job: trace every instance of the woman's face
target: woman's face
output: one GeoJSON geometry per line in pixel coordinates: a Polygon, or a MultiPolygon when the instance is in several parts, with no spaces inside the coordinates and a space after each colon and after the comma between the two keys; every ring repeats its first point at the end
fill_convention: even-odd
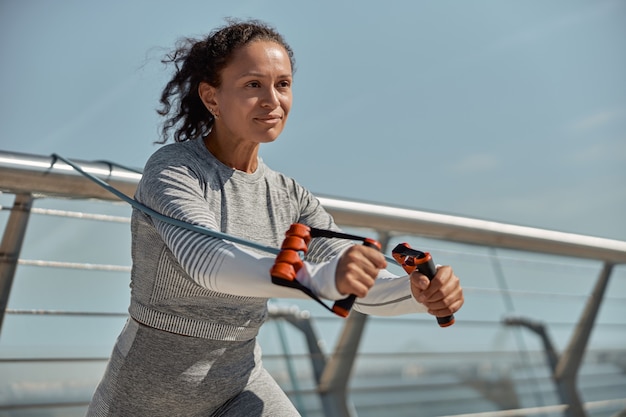
{"type": "Polygon", "coordinates": [[[216,88],[207,86],[209,95],[203,94],[201,89],[201,95],[206,106],[218,114],[214,128],[215,132],[219,138],[257,144],[271,142],[277,138],[284,128],[292,103],[292,71],[290,59],[285,49],[279,44],[269,41],[255,41],[236,51],[228,65],[222,70],[220,87],[216,88]]]}

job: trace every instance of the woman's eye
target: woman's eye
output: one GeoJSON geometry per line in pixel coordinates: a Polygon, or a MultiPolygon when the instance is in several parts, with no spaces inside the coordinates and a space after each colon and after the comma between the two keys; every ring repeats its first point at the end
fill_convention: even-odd
{"type": "Polygon", "coordinates": [[[248,85],[249,87],[258,88],[260,85],[261,84],[255,81],[252,82],[248,83],[248,85]]]}
{"type": "Polygon", "coordinates": [[[291,85],[290,81],[282,81],[279,83],[279,87],[286,88],[290,87],[291,85]]]}

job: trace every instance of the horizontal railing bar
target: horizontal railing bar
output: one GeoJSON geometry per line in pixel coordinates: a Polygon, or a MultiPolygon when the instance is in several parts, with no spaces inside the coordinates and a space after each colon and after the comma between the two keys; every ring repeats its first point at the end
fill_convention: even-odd
{"type": "Polygon", "coordinates": [[[118,312],[100,312],[78,311],[57,310],[41,309],[7,309],[6,312],[7,314],[16,315],[40,315],[63,316],[76,316],[80,317],[83,316],[90,317],[94,316],[107,317],[128,317],[128,313],[118,312]]]}
{"type": "MultiPolygon", "coordinates": [[[[42,156],[11,152],[0,151],[0,190],[37,195],[53,196],[69,198],[95,198],[108,201],[120,201],[117,197],[98,185],[88,180],[70,166],[62,162],[56,160],[51,156],[42,156]]],[[[141,174],[135,171],[122,168],[106,162],[95,162],[77,161],[86,172],[99,177],[106,181],[126,195],[132,197],[141,174]]]]}
{"type": "Polygon", "coordinates": [[[33,266],[49,268],[76,269],[92,270],[116,272],[131,272],[131,266],[118,265],[96,264],[80,262],[49,261],[30,259],[18,259],[17,264],[24,266],[33,266]]]}
{"type": "Polygon", "coordinates": [[[19,358],[0,358],[0,363],[53,363],[57,362],[61,363],[70,362],[106,362],[111,358],[108,356],[104,357],[41,357],[19,358]]]}
{"type": "Polygon", "coordinates": [[[131,267],[129,266],[106,264],[78,263],[73,262],[57,261],[33,260],[19,259],[17,264],[24,266],[29,266],[53,268],[71,269],[92,270],[97,270],[115,272],[131,272],[131,267]]]}
{"type": "Polygon", "coordinates": [[[423,211],[386,206],[368,203],[342,200],[334,198],[320,198],[320,202],[334,217],[335,221],[343,226],[370,228],[375,225],[377,230],[384,230],[390,234],[414,235],[467,244],[518,250],[546,254],[568,256],[586,259],[594,259],[619,264],[626,263],[626,242],[622,241],[502,223],[423,211]]]}
{"type": "MultiPolygon", "coordinates": [[[[35,207],[30,209],[32,214],[70,218],[85,220],[91,220],[116,223],[130,223],[130,216],[120,216],[74,211],[40,208],[35,207]]],[[[0,209],[5,210],[11,210],[13,207],[8,207],[0,206],[0,209]]]]}
{"type": "MultiPolygon", "coordinates": [[[[439,417],[508,417],[525,416],[542,414],[546,412],[559,412],[567,409],[568,405],[562,404],[558,405],[553,405],[519,409],[515,409],[496,411],[451,415],[439,417]]],[[[592,401],[583,403],[584,408],[588,410],[617,407],[626,405],[626,399],[613,399],[609,400],[592,401]]]]}
{"type": "MultiPolygon", "coordinates": [[[[358,227],[371,229],[373,225],[391,235],[415,235],[468,244],[519,250],[547,254],[599,260],[615,264],[626,264],[626,242],[616,240],[548,230],[423,211],[344,200],[328,197],[319,197],[320,201],[340,225],[348,227],[358,227]]],[[[120,201],[117,197],[75,171],[68,165],[48,157],[0,151],[0,191],[72,197],[95,198],[111,201],[120,201]]],[[[105,180],[128,196],[133,195],[141,174],[106,162],[88,162],[75,160],[82,169],[105,180]]]]}
{"type": "MultiPolygon", "coordinates": [[[[584,391],[587,396],[593,397],[597,394],[605,393],[609,389],[614,389],[618,386],[624,386],[624,392],[626,392],[626,382],[618,385],[613,381],[604,381],[600,380],[591,382],[589,381],[589,377],[585,376],[585,378],[580,382],[584,382],[584,391]]],[[[605,375],[599,375],[597,376],[606,378],[608,377],[615,376],[615,374],[607,374],[605,375]]]]}
{"type": "MultiPolygon", "coordinates": [[[[453,387],[466,385],[470,382],[482,380],[476,377],[455,381],[438,382],[430,380],[419,383],[379,385],[365,386],[350,386],[351,393],[363,393],[372,392],[376,393],[385,392],[396,392],[400,390],[414,390],[426,388],[439,389],[446,387],[453,387]]],[[[508,378],[501,378],[504,380],[512,380],[518,388],[528,384],[535,386],[538,382],[551,382],[553,378],[549,375],[533,376],[525,376],[522,375],[508,378]]],[[[585,389],[594,390],[598,390],[605,389],[611,385],[607,383],[603,384],[602,378],[616,375],[614,374],[598,374],[596,375],[585,375],[584,381],[588,381],[592,378],[599,378],[595,380],[599,383],[599,386],[593,385],[587,385],[585,389]]]]}

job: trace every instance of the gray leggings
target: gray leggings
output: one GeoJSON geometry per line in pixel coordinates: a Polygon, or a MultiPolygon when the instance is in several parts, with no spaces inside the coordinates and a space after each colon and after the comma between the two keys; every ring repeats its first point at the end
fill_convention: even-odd
{"type": "Polygon", "coordinates": [[[295,417],[300,415],[279,386],[262,366],[259,349],[255,340],[240,342],[226,342],[182,336],[154,329],[140,324],[130,319],[117,340],[103,378],[96,390],[87,413],[88,417],[134,416],[169,417],[179,416],[183,417],[262,417],[295,417]]]}

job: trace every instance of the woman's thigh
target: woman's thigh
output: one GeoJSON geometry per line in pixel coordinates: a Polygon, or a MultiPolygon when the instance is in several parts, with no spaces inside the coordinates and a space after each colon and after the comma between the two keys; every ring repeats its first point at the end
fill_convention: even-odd
{"type": "Polygon", "coordinates": [[[232,398],[244,390],[254,375],[260,373],[260,362],[255,359],[255,340],[233,343],[204,340],[175,335],[142,326],[131,320],[118,340],[104,376],[95,394],[90,407],[89,416],[104,416],[169,417],[177,415],[192,416],[211,416],[232,398]]]}
{"type": "Polygon", "coordinates": [[[250,382],[244,390],[225,404],[215,415],[215,417],[239,417],[243,416],[250,417],[300,417],[299,413],[294,406],[285,393],[264,368],[250,382]]]}

